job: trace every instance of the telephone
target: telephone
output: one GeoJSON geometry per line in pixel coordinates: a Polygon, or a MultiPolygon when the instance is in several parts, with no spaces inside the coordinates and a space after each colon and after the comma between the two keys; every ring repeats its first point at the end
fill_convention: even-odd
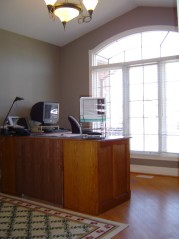
{"type": "Polygon", "coordinates": [[[31,133],[29,130],[21,127],[9,127],[8,132],[8,134],[12,135],[23,136],[29,136],[31,133]]]}

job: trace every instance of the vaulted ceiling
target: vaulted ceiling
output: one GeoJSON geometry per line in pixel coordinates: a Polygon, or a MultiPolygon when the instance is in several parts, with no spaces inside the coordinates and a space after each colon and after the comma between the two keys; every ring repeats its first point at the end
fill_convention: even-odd
{"type": "MultiPolygon", "coordinates": [[[[51,20],[48,13],[44,0],[0,0],[0,29],[2,29],[46,42],[59,46],[63,46],[85,34],[95,29],[119,16],[124,14],[129,11],[135,8],[140,6],[153,7],[176,7],[176,0],[100,0],[94,12],[92,21],[89,23],[78,24],[77,19],[74,19],[67,24],[65,31],[59,19],[51,20]]],[[[71,1],[77,2],[80,0],[68,0],[71,1]]]]}

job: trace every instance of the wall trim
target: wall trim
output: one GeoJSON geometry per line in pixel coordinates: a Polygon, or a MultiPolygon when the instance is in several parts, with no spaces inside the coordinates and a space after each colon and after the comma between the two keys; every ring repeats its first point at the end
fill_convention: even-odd
{"type": "Polygon", "coordinates": [[[132,165],[131,163],[130,168],[130,170],[131,172],[140,173],[152,174],[159,175],[170,176],[174,176],[179,177],[179,169],[177,168],[172,168],[158,167],[148,166],[136,165],[132,165]]]}

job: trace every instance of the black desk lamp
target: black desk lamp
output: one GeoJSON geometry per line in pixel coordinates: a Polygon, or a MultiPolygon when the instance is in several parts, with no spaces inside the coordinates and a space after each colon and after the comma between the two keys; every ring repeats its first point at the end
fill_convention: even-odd
{"type": "Polygon", "coordinates": [[[16,101],[24,100],[24,98],[18,97],[16,97],[13,102],[4,120],[3,125],[1,131],[1,135],[6,135],[7,133],[7,129],[5,128],[5,124],[7,120],[7,116],[8,117],[11,110],[13,106],[16,101]]]}

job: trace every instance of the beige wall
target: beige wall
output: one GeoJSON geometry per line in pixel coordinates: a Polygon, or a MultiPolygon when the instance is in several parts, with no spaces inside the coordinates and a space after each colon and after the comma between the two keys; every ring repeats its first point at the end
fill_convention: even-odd
{"type": "Polygon", "coordinates": [[[145,26],[160,25],[176,26],[177,22],[176,9],[166,8],[145,8],[141,7],[134,10],[87,34],[73,42],[61,48],[38,41],[1,30],[0,31],[0,119],[1,123],[12,101],[17,96],[25,97],[25,100],[16,103],[11,114],[25,115],[24,114],[28,116],[30,108],[34,103],[40,100],[52,100],[59,101],[61,105],[60,126],[69,127],[67,119],[67,114],[72,114],[79,118],[79,100],[80,96],[88,95],[89,91],[89,51],[112,36],[134,28],[145,26]]]}
{"type": "Polygon", "coordinates": [[[20,101],[15,103],[11,113],[11,115],[16,115],[29,116],[29,111],[32,105],[37,102],[43,100],[59,101],[60,80],[60,72],[61,70],[59,62],[60,58],[60,52],[61,48],[35,40],[15,34],[6,31],[0,30],[0,120],[1,124],[12,102],[16,96],[24,97],[24,101],[20,101]]]}

